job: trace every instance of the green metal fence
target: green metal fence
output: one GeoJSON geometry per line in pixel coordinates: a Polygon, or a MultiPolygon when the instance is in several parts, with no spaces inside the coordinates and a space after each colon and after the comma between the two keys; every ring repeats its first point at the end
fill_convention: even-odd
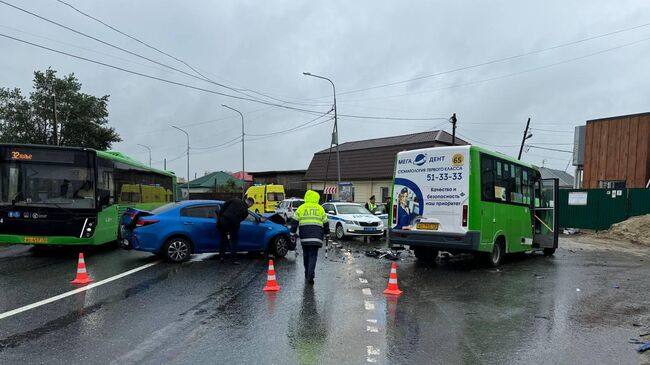
{"type": "Polygon", "coordinates": [[[607,230],[612,224],[620,222],[630,217],[645,214],[650,214],[650,189],[574,189],[560,190],[559,199],[559,225],[563,228],[578,228],[600,230],[607,230]]]}

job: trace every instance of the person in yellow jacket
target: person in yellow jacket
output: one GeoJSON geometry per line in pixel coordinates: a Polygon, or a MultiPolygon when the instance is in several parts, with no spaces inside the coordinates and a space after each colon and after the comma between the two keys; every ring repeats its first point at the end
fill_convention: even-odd
{"type": "Polygon", "coordinates": [[[317,262],[318,251],[323,245],[325,236],[330,234],[326,213],[319,203],[321,197],[316,191],[308,190],[304,197],[305,202],[295,211],[293,216],[292,233],[299,231],[299,237],[303,250],[303,258],[305,270],[305,278],[310,284],[314,284],[316,262],[317,262]]]}

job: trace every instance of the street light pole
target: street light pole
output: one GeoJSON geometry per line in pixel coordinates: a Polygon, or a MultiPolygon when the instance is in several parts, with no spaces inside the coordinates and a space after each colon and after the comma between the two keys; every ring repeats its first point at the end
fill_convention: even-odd
{"type": "Polygon", "coordinates": [[[152,161],[151,148],[149,146],[141,144],[136,144],[139,146],[143,147],[147,149],[149,154],[149,167],[153,166],[152,165],[152,161]]]}
{"type": "Polygon", "coordinates": [[[189,136],[188,132],[176,126],[170,126],[173,128],[178,130],[182,132],[186,135],[187,141],[187,182],[186,182],[188,198],[189,200],[190,190],[189,184],[190,180],[190,143],[189,136]]]}
{"type": "Polygon", "coordinates": [[[240,111],[229,106],[224,104],[221,106],[236,112],[240,115],[241,119],[241,124],[242,146],[242,200],[245,194],[246,184],[245,185],[246,180],[245,179],[246,175],[245,168],[245,138],[244,121],[244,117],[242,113],[240,111]]]}
{"type": "Polygon", "coordinates": [[[337,197],[340,197],[341,179],[340,155],[339,151],[338,128],[337,107],[336,96],[336,92],[335,85],[332,80],[326,77],[321,76],[309,73],[310,72],[303,72],[304,75],[326,80],[330,82],[333,88],[334,110],[334,128],[333,132],[332,139],[336,144],[337,170],[337,183],[338,181],[337,190],[337,197]]]}

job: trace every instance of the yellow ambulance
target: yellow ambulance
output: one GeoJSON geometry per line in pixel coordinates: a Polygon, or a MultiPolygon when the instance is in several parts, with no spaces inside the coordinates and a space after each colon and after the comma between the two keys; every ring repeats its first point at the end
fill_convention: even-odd
{"type": "Polygon", "coordinates": [[[246,196],[254,199],[255,203],[250,209],[257,213],[271,213],[275,212],[277,206],[285,197],[285,193],[283,185],[277,185],[272,184],[268,185],[256,185],[249,187],[246,192],[246,196]]]}

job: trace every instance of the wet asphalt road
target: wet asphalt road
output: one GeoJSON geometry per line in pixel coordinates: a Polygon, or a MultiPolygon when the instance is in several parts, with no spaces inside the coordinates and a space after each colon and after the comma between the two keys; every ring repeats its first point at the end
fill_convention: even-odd
{"type": "MultiPolygon", "coordinates": [[[[364,256],[364,251],[373,246],[356,241],[344,243],[325,260],[321,249],[315,286],[304,285],[302,258],[290,253],[287,259],[277,260],[275,265],[281,291],[272,295],[261,291],[266,279],[266,262],[260,255],[242,256],[242,266],[221,265],[214,255],[201,255],[184,264],[159,263],[144,270],[73,296],[0,320],[0,363],[70,364],[103,363],[187,364],[194,363],[291,364],[359,364],[373,362],[388,364],[521,364],[525,363],[618,364],[650,363],[650,355],[635,352],[638,346],[627,342],[650,330],[650,254],[606,251],[572,244],[558,250],[552,259],[538,254],[512,258],[500,269],[487,269],[468,258],[441,259],[437,264],[423,264],[405,252],[398,262],[399,284],[404,293],[396,298],[383,295],[392,261],[364,256]]],[[[27,246],[0,247],[0,314],[75,289],[70,283],[76,268],[76,251],[70,250],[37,253],[27,246]]],[[[98,281],[157,260],[154,256],[143,253],[101,249],[86,252],[89,274],[98,281]]]]}

